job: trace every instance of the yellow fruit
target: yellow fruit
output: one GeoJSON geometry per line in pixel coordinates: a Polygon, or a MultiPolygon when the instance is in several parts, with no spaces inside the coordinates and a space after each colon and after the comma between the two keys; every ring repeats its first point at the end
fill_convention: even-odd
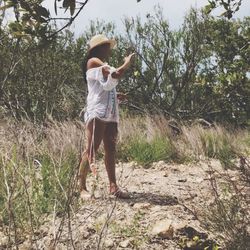
{"type": "Polygon", "coordinates": [[[139,72],[137,71],[135,71],[134,74],[135,77],[138,77],[139,76],[139,72]]]}

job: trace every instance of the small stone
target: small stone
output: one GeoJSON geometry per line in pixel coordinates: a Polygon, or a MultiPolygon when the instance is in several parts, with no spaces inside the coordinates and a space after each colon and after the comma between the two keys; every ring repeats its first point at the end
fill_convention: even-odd
{"type": "Polygon", "coordinates": [[[230,178],[232,182],[233,181],[237,181],[237,177],[235,176],[230,178]]]}
{"type": "Polygon", "coordinates": [[[153,205],[155,206],[151,207],[151,212],[153,213],[157,213],[162,211],[162,207],[158,205],[153,205]]]}
{"type": "Polygon", "coordinates": [[[102,214],[98,217],[96,219],[96,224],[104,224],[107,219],[107,215],[108,214],[104,213],[102,214]]]}
{"type": "Polygon", "coordinates": [[[174,234],[174,230],[172,224],[172,220],[166,219],[165,220],[159,221],[154,225],[152,229],[151,234],[155,236],[158,236],[164,239],[172,239],[174,234]]]}
{"type": "Polygon", "coordinates": [[[181,171],[177,168],[172,168],[171,171],[175,173],[179,172],[181,171]]]}
{"type": "Polygon", "coordinates": [[[0,246],[3,246],[8,244],[8,240],[9,240],[7,236],[5,236],[2,232],[0,235],[0,246]]]}
{"type": "Polygon", "coordinates": [[[190,240],[186,242],[186,246],[188,249],[192,247],[195,247],[195,242],[194,242],[190,240]]]}
{"type": "Polygon", "coordinates": [[[151,204],[149,203],[135,203],[133,206],[134,209],[138,209],[138,210],[142,209],[146,209],[150,208],[151,204]]]}
{"type": "Polygon", "coordinates": [[[127,239],[125,240],[121,242],[120,242],[119,246],[123,248],[127,248],[129,246],[130,242],[130,241],[131,240],[127,239]]]}
{"type": "Polygon", "coordinates": [[[169,176],[167,172],[166,171],[163,175],[163,177],[168,177],[169,176]]]}
{"type": "Polygon", "coordinates": [[[106,246],[104,247],[110,248],[114,246],[114,241],[110,239],[106,239],[104,245],[106,246]]]}
{"type": "Polygon", "coordinates": [[[78,229],[78,233],[81,235],[82,239],[86,239],[89,238],[90,234],[89,230],[88,232],[85,226],[80,226],[78,229]]]}
{"type": "Polygon", "coordinates": [[[184,228],[188,225],[188,222],[186,221],[182,221],[177,223],[176,221],[173,226],[175,231],[180,230],[184,228]]]}
{"type": "Polygon", "coordinates": [[[195,181],[197,183],[201,183],[205,180],[202,178],[196,178],[195,181]]]}
{"type": "Polygon", "coordinates": [[[185,178],[183,179],[179,179],[178,182],[187,182],[187,179],[185,178]]]}
{"type": "Polygon", "coordinates": [[[153,166],[155,169],[162,170],[166,167],[166,163],[164,161],[161,161],[153,163],[153,166]]]}
{"type": "Polygon", "coordinates": [[[62,243],[57,243],[56,248],[56,250],[64,250],[68,248],[62,243]]]}

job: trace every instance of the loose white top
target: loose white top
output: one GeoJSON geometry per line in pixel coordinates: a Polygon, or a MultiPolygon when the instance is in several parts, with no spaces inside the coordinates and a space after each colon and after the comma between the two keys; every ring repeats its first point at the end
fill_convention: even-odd
{"type": "Polygon", "coordinates": [[[118,83],[118,79],[114,79],[111,75],[116,69],[106,64],[105,65],[87,70],[86,75],[88,90],[87,102],[85,110],[84,119],[86,123],[87,123],[94,118],[98,118],[104,121],[111,122],[119,122],[118,104],[117,97],[116,88],[115,88],[118,83]],[[106,79],[104,77],[102,72],[102,68],[109,66],[110,73],[106,79]]]}

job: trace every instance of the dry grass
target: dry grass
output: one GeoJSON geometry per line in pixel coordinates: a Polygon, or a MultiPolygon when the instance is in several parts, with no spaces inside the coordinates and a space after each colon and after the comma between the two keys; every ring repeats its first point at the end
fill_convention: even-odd
{"type": "MultiPolygon", "coordinates": [[[[169,126],[169,121],[161,116],[151,118],[150,117],[128,118],[121,121],[120,128],[120,134],[119,157],[126,160],[136,160],[137,157],[135,148],[140,148],[138,151],[139,157],[143,159],[143,151],[140,147],[143,143],[145,150],[151,146],[152,146],[151,151],[155,152],[151,160],[148,159],[145,163],[162,160],[162,155],[160,153],[157,159],[157,150],[162,151],[166,154],[172,155],[163,160],[178,162],[192,161],[196,161],[208,158],[214,158],[219,159],[226,168],[232,167],[236,158],[241,155],[249,156],[249,138],[250,132],[246,130],[230,131],[223,127],[218,125],[207,128],[200,125],[182,125],[178,127],[180,133],[178,133],[169,126]],[[156,147],[156,153],[154,150],[156,147]]],[[[143,165],[143,160],[139,161],[143,165]]]]}
{"type": "Polygon", "coordinates": [[[1,136],[0,141],[0,177],[1,181],[0,186],[0,226],[2,225],[2,232],[5,231],[8,236],[8,242],[4,247],[11,247],[18,244],[23,239],[23,235],[30,235],[32,240],[40,236],[35,233],[44,219],[44,215],[52,213],[58,213],[73,209],[74,202],[68,203],[72,199],[72,195],[75,185],[75,175],[83,142],[83,126],[76,122],[66,122],[61,124],[53,121],[44,126],[35,126],[28,122],[22,122],[21,124],[7,123],[1,127],[0,132],[1,136]]]}
{"type": "MultiPolygon", "coordinates": [[[[56,214],[60,213],[64,216],[70,216],[70,212],[78,205],[74,198],[77,167],[84,144],[84,125],[76,121],[69,121],[61,123],[49,120],[45,125],[35,125],[25,121],[18,124],[8,121],[0,127],[0,216],[0,228],[8,237],[7,248],[16,245],[21,241],[24,234],[29,235],[34,241],[37,237],[36,230],[42,225],[45,214],[56,214]]],[[[177,135],[169,126],[169,122],[163,117],[159,116],[154,118],[146,117],[129,117],[122,119],[119,128],[118,159],[123,160],[135,160],[146,166],[150,166],[152,162],[160,160],[175,162],[195,160],[210,157],[219,159],[226,167],[230,167],[237,155],[250,153],[249,131],[237,131],[233,133],[218,125],[212,128],[204,128],[198,125],[192,126],[180,126],[181,133],[177,135]]]]}

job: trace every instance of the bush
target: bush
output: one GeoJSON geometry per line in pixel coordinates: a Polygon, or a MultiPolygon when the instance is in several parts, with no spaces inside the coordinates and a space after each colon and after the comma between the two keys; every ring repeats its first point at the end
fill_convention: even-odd
{"type": "MultiPolygon", "coordinates": [[[[203,209],[204,216],[203,219],[203,223],[205,226],[207,228],[216,235],[218,239],[224,244],[223,249],[234,250],[248,250],[250,241],[249,226],[250,221],[249,214],[249,201],[247,197],[244,193],[244,188],[239,189],[235,182],[224,176],[221,176],[223,183],[224,188],[221,191],[221,183],[213,177],[213,182],[211,179],[212,193],[214,198],[214,202],[203,209]]],[[[242,186],[247,185],[242,178],[239,182],[242,186]]]]}
{"type": "Polygon", "coordinates": [[[186,150],[189,149],[191,153],[195,155],[195,157],[199,159],[201,156],[207,158],[214,158],[220,160],[221,164],[226,168],[230,168],[234,165],[233,161],[242,150],[243,152],[247,145],[241,145],[243,141],[241,141],[244,136],[240,132],[235,133],[231,132],[220,126],[211,127],[207,129],[197,125],[195,126],[187,127],[183,126],[183,139],[186,146],[186,150]]]}
{"type": "Polygon", "coordinates": [[[178,156],[178,153],[175,147],[167,137],[166,138],[157,136],[150,141],[142,137],[136,137],[128,141],[124,142],[124,145],[120,148],[120,152],[118,152],[118,155],[120,159],[128,161],[132,160],[137,162],[145,166],[149,166],[151,163],[162,160],[165,161],[173,161],[177,160],[178,156]]]}
{"type": "Polygon", "coordinates": [[[219,127],[216,127],[216,128],[205,130],[200,134],[200,138],[204,149],[205,155],[206,156],[210,158],[214,158],[219,159],[221,163],[224,167],[229,168],[233,166],[232,160],[237,156],[236,149],[235,150],[233,143],[234,145],[233,134],[229,135],[227,131],[219,127]]]}

